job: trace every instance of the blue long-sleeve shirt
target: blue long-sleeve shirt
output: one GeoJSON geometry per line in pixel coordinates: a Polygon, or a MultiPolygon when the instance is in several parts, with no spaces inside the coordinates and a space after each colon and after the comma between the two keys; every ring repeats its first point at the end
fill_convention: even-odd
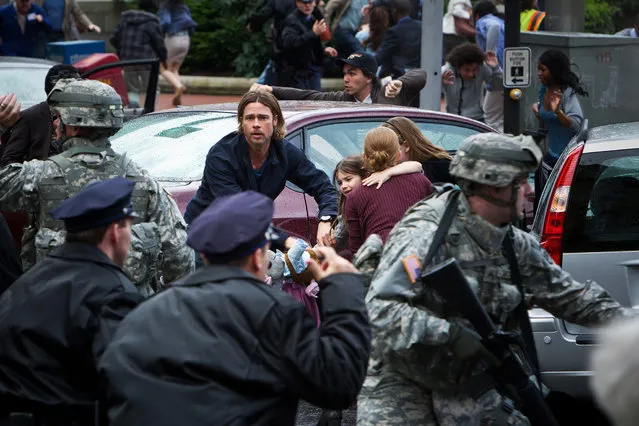
{"type": "Polygon", "coordinates": [[[203,177],[200,187],[187,206],[184,217],[188,224],[194,219],[216,198],[249,190],[260,192],[274,200],[284,189],[287,179],[315,198],[318,204],[320,216],[328,215],[337,216],[337,194],[327,175],[322,171],[316,168],[300,149],[286,140],[272,141],[267,158],[260,170],[255,171],[250,161],[248,143],[243,135],[233,132],[223,138],[212,147],[207,155],[203,177]]]}
{"type": "Polygon", "coordinates": [[[539,92],[539,101],[538,105],[539,113],[539,117],[547,131],[546,139],[548,147],[548,155],[555,160],[560,156],[572,138],[576,135],[580,128],[583,121],[583,112],[576,94],[572,88],[568,87],[562,91],[562,98],[560,107],[567,116],[571,117],[572,122],[570,127],[564,126],[553,111],[546,111],[543,105],[543,101],[547,86],[542,85],[539,92]]]}
{"type": "Polygon", "coordinates": [[[0,38],[2,42],[0,45],[0,54],[7,56],[17,56],[32,57],[36,46],[36,36],[40,31],[50,32],[52,27],[43,9],[33,3],[27,13],[24,34],[22,31],[18,22],[17,10],[13,3],[12,3],[0,8],[0,38]],[[41,15],[43,18],[42,22],[38,22],[32,15],[41,15]]]}
{"type": "Polygon", "coordinates": [[[160,7],[157,13],[163,30],[167,35],[171,36],[177,33],[185,31],[192,33],[195,29],[197,25],[191,16],[189,8],[185,5],[183,5],[179,8],[174,9],[164,6],[160,7]]]}

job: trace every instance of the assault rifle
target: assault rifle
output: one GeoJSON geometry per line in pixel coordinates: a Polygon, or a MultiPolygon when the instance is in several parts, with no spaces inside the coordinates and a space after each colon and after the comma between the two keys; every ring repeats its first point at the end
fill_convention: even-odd
{"type": "Polygon", "coordinates": [[[497,365],[489,368],[488,372],[495,381],[499,389],[520,402],[522,413],[527,416],[532,425],[559,426],[549,407],[546,404],[542,393],[529,377],[521,357],[525,351],[513,351],[512,344],[521,347],[518,339],[511,333],[507,333],[497,329],[468,283],[455,259],[450,259],[422,274],[421,279],[424,287],[434,288],[461,316],[469,321],[482,339],[482,344],[494,357],[490,357],[494,366],[496,357],[497,365]]]}

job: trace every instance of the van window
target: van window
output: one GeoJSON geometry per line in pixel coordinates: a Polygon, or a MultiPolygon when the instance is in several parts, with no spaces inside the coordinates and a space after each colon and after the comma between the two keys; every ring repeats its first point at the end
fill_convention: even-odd
{"type": "Polygon", "coordinates": [[[583,252],[616,251],[639,250],[639,173],[639,149],[620,150],[621,151],[587,153],[582,156],[571,188],[566,220],[564,239],[564,252],[583,252]]]}

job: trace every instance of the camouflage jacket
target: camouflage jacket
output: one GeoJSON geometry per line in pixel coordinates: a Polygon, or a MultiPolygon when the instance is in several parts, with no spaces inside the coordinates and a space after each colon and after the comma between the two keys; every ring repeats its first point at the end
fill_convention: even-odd
{"type": "Polygon", "coordinates": [[[118,175],[129,178],[136,183],[132,199],[136,213],[140,215],[132,229],[132,246],[124,269],[141,292],[147,295],[152,293],[150,277],[158,277],[165,282],[175,281],[194,270],[194,253],[186,245],[186,225],[174,201],[149,174],[131,161],[111,150],[107,139],[93,141],[81,138],[73,138],[65,141],[63,148],[67,156],[63,158],[54,157],[44,161],[34,160],[20,164],[12,164],[0,170],[0,209],[27,212],[28,222],[23,236],[22,259],[25,271],[48,254],[51,250],[64,242],[63,222],[51,220],[49,212],[63,200],[77,193],[89,183],[100,178],[104,179],[118,175]],[[62,164],[71,164],[68,170],[62,164]]]}
{"type": "MultiPolygon", "coordinates": [[[[463,361],[453,356],[448,347],[450,323],[457,322],[470,327],[466,320],[454,316],[451,309],[432,288],[421,288],[420,282],[412,283],[411,278],[418,276],[419,271],[409,274],[412,254],[420,261],[424,260],[444,211],[450,191],[442,195],[421,201],[410,208],[390,234],[366,299],[369,315],[374,328],[372,357],[382,359],[385,366],[427,389],[454,389],[463,384],[468,377],[484,369],[479,357],[463,361]]],[[[501,249],[508,227],[495,227],[471,212],[465,195],[460,194],[456,215],[443,243],[430,263],[420,267],[428,269],[450,257],[456,258],[479,299],[498,326],[506,330],[513,329],[513,311],[521,299],[521,294],[511,281],[508,263],[501,249]]],[[[516,229],[514,236],[514,247],[527,300],[558,317],[582,325],[600,324],[620,315],[631,315],[631,311],[623,308],[602,288],[593,281],[579,283],[552,261],[548,254],[531,235],[516,229]]]]}

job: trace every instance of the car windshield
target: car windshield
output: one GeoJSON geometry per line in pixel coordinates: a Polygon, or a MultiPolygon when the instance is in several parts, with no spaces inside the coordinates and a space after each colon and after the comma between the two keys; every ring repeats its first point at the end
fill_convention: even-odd
{"type": "Polygon", "coordinates": [[[15,93],[21,104],[21,109],[23,110],[46,100],[46,94],[44,88],[45,79],[48,69],[39,67],[37,68],[26,68],[8,67],[6,68],[0,68],[0,94],[15,93]]]}
{"type": "Polygon", "coordinates": [[[113,149],[120,153],[124,153],[158,180],[179,182],[201,180],[207,153],[213,144],[237,128],[236,114],[231,113],[191,112],[177,113],[173,112],[148,115],[129,122],[115,135],[111,139],[113,149]]]}

